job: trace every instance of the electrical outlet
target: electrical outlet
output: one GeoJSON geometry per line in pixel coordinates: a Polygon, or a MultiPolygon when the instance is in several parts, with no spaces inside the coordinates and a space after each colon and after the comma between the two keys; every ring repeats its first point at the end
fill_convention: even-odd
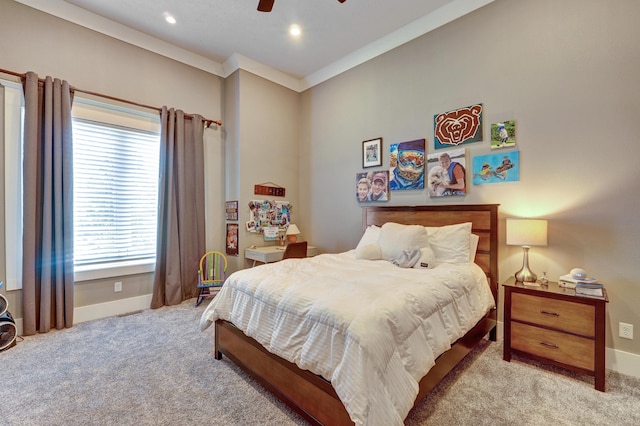
{"type": "Polygon", "coordinates": [[[122,290],[122,282],[115,282],[114,285],[114,292],[121,292],[122,290]]]}
{"type": "Polygon", "coordinates": [[[633,324],[624,323],[620,322],[619,325],[619,337],[627,339],[633,339],[633,324]]]}

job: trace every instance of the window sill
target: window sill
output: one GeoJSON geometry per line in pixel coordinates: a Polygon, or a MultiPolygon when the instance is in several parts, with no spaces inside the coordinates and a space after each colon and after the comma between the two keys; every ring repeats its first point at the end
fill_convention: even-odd
{"type": "Polygon", "coordinates": [[[150,260],[146,259],[144,260],[112,263],[108,264],[93,265],[80,267],[76,267],[74,273],[74,281],[78,282],[94,280],[129,275],[151,273],[155,271],[155,260],[150,260]]]}

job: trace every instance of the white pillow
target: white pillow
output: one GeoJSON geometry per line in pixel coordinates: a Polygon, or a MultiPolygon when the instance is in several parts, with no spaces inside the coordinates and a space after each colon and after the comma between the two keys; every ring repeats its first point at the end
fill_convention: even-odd
{"type": "Polygon", "coordinates": [[[382,259],[388,260],[400,256],[403,251],[416,246],[421,248],[429,246],[429,237],[426,229],[419,225],[406,225],[390,222],[384,224],[381,228],[380,235],[378,239],[378,245],[380,246],[382,254],[382,259]]]}
{"type": "Polygon", "coordinates": [[[474,263],[480,237],[478,235],[471,233],[470,236],[470,240],[469,259],[469,263],[474,263]]]}
{"type": "Polygon", "coordinates": [[[429,236],[429,243],[435,254],[437,263],[468,263],[470,255],[470,239],[472,223],[467,221],[466,223],[436,227],[425,227],[429,236]]]}
{"type": "Polygon", "coordinates": [[[378,260],[382,259],[381,251],[380,246],[376,243],[372,244],[369,244],[357,247],[356,250],[355,255],[357,259],[372,260],[378,260]]]}
{"type": "Polygon", "coordinates": [[[420,269],[432,269],[436,264],[436,258],[435,254],[433,250],[430,246],[421,248],[421,255],[419,260],[413,266],[413,268],[420,269]]]}
{"type": "Polygon", "coordinates": [[[380,227],[373,225],[369,225],[365,230],[356,248],[357,249],[364,246],[372,244],[377,244],[381,229],[380,227]]]}

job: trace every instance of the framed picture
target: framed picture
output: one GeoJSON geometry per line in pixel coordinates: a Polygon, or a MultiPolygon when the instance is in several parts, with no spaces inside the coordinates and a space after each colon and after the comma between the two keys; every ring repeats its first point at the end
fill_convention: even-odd
{"type": "Polygon", "coordinates": [[[237,221],[238,219],[238,201],[226,201],[226,220],[229,221],[237,221]]]}
{"type": "Polygon", "coordinates": [[[483,184],[487,184],[503,182],[511,182],[520,180],[519,172],[520,166],[520,151],[511,151],[506,153],[483,155],[473,157],[473,185],[483,184]]]}
{"type": "Polygon", "coordinates": [[[463,144],[474,142],[478,142],[483,140],[483,104],[477,104],[434,115],[434,148],[437,149],[454,147],[463,144]]]}
{"type": "Polygon", "coordinates": [[[516,146],[516,124],[515,120],[510,120],[491,124],[491,149],[508,148],[516,146]]]}
{"type": "Polygon", "coordinates": [[[390,158],[389,189],[393,191],[399,190],[424,189],[425,160],[425,150],[426,138],[416,140],[390,144],[390,158]]]}
{"type": "Polygon", "coordinates": [[[389,178],[389,173],[386,169],[381,171],[361,172],[356,174],[356,198],[358,202],[369,202],[374,201],[385,202],[389,200],[389,190],[388,186],[389,178]]]}
{"type": "Polygon", "coordinates": [[[375,139],[367,140],[363,142],[362,153],[362,167],[364,168],[380,166],[382,165],[382,138],[377,138],[375,139]]]}
{"type": "Polygon", "coordinates": [[[227,224],[226,235],[226,254],[238,256],[238,224],[227,224]]]}
{"type": "Polygon", "coordinates": [[[427,161],[427,185],[429,197],[433,198],[438,197],[466,195],[466,153],[465,149],[457,149],[444,152],[429,154],[427,161]]]}

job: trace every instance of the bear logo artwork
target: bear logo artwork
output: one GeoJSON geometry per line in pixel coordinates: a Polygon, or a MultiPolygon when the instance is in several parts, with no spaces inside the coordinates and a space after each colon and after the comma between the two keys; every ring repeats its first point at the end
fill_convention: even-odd
{"type": "Polygon", "coordinates": [[[437,115],[435,119],[435,137],[441,144],[456,146],[464,142],[473,140],[481,127],[482,104],[472,105],[474,106],[459,109],[437,115]]]}

